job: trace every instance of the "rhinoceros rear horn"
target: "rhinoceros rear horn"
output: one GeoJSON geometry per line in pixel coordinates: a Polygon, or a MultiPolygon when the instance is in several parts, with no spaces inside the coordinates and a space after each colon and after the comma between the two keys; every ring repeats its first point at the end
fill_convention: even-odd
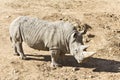
{"type": "Polygon", "coordinates": [[[88,52],[84,51],[83,54],[84,58],[87,58],[92,56],[97,52],[88,52]]]}
{"type": "Polygon", "coordinates": [[[83,50],[88,48],[90,46],[88,45],[82,45],[81,47],[83,50]]]}

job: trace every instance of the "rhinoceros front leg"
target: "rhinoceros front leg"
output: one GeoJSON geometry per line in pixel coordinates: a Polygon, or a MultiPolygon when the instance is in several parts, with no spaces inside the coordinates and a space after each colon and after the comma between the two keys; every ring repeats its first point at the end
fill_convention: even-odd
{"type": "Polygon", "coordinates": [[[51,56],[51,67],[61,67],[63,65],[59,64],[58,64],[59,52],[60,54],[59,50],[50,50],[51,56]]]}
{"type": "Polygon", "coordinates": [[[65,64],[65,55],[66,54],[62,53],[60,55],[60,63],[65,64]]]}

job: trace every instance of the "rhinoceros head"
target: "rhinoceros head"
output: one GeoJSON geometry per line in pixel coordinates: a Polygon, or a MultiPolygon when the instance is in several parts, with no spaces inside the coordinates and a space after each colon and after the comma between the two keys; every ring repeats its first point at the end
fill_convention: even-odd
{"type": "Polygon", "coordinates": [[[86,52],[85,50],[88,46],[83,45],[82,38],[82,34],[78,32],[77,33],[73,33],[70,38],[70,41],[69,45],[70,49],[70,53],[74,56],[78,63],[80,63],[85,59],[95,54],[95,52],[86,52]]]}

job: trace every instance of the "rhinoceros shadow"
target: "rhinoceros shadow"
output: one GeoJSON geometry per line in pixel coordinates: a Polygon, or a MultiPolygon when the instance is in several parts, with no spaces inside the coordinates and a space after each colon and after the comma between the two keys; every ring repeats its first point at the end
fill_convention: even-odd
{"type": "Polygon", "coordinates": [[[50,55],[40,55],[30,54],[26,54],[27,58],[27,60],[31,60],[40,61],[51,61],[51,59],[50,55]]]}
{"type": "MultiPolygon", "coordinates": [[[[65,60],[66,61],[62,62],[62,65],[65,67],[69,67],[67,66],[72,67],[78,67],[89,68],[93,68],[93,72],[112,72],[116,73],[120,72],[120,62],[118,61],[113,60],[109,60],[105,59],[97,58],[90,57],[85,63],[79,64],[77,62],[73,56],[69,55],[67,55],[66,57],[65,55],[65,60]]],[[[27,55],[29,58],[29,60],[44,61],[51,61],[51,59],[50,55],[27,55]],[[41,57],[43,58],[40,58],[41,57]]]]}
{"type": "Polygon", "coordinates": [[[120,72],[120,62],[119,61],[111,60],[104,59],[98,58],[93,58],[91,57],[88,61],[88,62],[81,64],[81,67],[90,68],[94,68],[93,71],[96,72],[114,72],[115,73],[120,72]]]}

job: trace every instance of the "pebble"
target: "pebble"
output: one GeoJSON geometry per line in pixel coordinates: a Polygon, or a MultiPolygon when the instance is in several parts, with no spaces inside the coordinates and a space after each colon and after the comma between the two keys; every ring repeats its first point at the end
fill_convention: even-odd
{"type": "Polygon", "coordinates": [[[12,16],[5,16],[5,18],[10,18],[12,16]]]}
{"type": "Polygon", "coordinates": [[[76,71],[80,69],[79,67],[75,67],[72,69],[72,71],[76,71]]]}

